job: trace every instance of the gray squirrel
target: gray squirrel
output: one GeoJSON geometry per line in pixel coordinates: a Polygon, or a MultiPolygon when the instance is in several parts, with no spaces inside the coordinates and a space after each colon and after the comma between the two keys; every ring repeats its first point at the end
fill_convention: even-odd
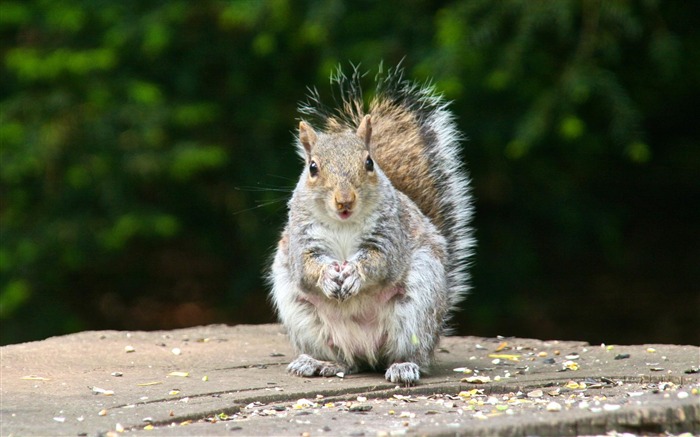
{"type": "Polygon", "coordinates": [[[459,156],[461,136],[443,98],[429,85],[422,86],[404,79],[400,66],[376,77],[376,92],[366,112],[357,67],[349,78],[340,71],[330,77],[340,91],[342,100],[335,111],[322,104],[317,91],[311,91],[308,101],[299,108],[301,113],[318,123],[318,132],[307,121],[300,121],[296,147],[306,166],[288,204],[289,216],[270,269],[271,299],[298,355],[289,365],[287,371],[300,376],[330,376],[353,373],[365,369],[386,369],[385,378],[392,383],[414,385],[427,372],[451,311],[464,298],[468,290],[467,264],[475,243],[470,226],[472,207],[468,176],[459,156]]]}

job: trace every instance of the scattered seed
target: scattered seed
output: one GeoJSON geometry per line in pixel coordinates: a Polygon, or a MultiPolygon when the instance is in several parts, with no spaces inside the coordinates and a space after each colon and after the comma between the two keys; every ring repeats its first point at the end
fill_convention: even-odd
{"type": "Polygon", "coordinates": [[[626,359],[630,358],[630,354],[619,354],[614,357],[615,360],[619,360],[626,359]]]}
{"type": "Polygon", "coordinates": [[[605,411],[615,411],[621,408],[621,405],[617,404],[606,404],[602,406],[605,411]]]}
{"type": "Polygon", "coordinates": [[[562,410],[562,406],[558,403],[553,401],[549,403],[548,403],[546,407],[546,410],[552,412],[557,412],[562,410]]]}
{"type": "Polygon", "coordinates": [[[349,409],[350,412],[366,412],[371,410],[373,406],[369,405],[351,405],[349,409]]]}
{"type": "Polygon", "coordinates": [[[132,346],[129,345],[125,346],[125,352],[127,353],[131,353],[135,352],[135,348],[132,346]]]}
{"type": "Polygon", "coordinates": [[[317,404],[309,400],[303,398],[298,400],[297,401],[292,407],[294,409],[303,409],[308,408],[315,407],[318,405],[317,404]]]}
{"type": "Polygon", "coordinates": [[[655,349],[651,347],[650,347],[646,349],[646,352],[649,353],[656,353],[656,349],[655,349]]]}
{"type": "Polygon", "coordinates": [[[170,351],[175,355],[181,355],[182,352],[180,348],[175,347],[170,351]]]}
{"type": "Polygon", "coordinates": [[[680,399],[685,399],[689,397],[689,396],[688,392],[684,391],[681,391],[677,393],[677,397],[680,399]]]}
{"type": "Polygon", "coordinates": [[[112,371],[111,376],[118,377],[122,377],[123,375],[123,373],[121,372],[113,372],[112,371]]]}
{"type": "Polygon", "coordinates": [[[581,385],[575,381],[569,381],[566,385],[565,387],[569,389],[574,390],[581,388],[581,385]]]}
{"type": "Polygon", "coordinates": [[[117,423],[115,426],[115,430],[120,433],[123,433],[125,429],[120,423],[117,423]]]}
{"type": "Polygon", "coordinates": [[[30,376],[26,376],[19,378],[22,380],[41,381],[47,381],[51,380],[49,378],[41,377],[42,376],[28,375],[30,376]]]}
{"type": "Polygon", "coordinates": [[[483,393],[483,389],[471,389],[473,390],[465,391],[461,391],[458,395],[458,397],[463,399],[467,399],[479,394],[483,393]]]}
{"type": "Polygon", "coordinates": [[[99,417],[100,416],[106,416],[107,414],[107,410],[105,409],[103,409],[98,412],[99,417]]]}
{"type": "Polygon", "coordinates": [[[527,396],[530,398],[538,398],[543,396],[543,391],[539,389],[537,389],[527,393],[527,396]]]}
{"type": "Polygon", "coordinates": [[[475,418],[482,420],[487,420],[488,418],[483,412],[479,411],[472,416],[475,418]]]}
{"type": "Polygon", "coordinates": [[[579,369],[579,364],[573,361],[569,360],[562,362],[562,370],[570,370],[575,371],[579,369]]]}
{"type": "Polygon", "coordinates": [[[160,381],[154,381],[150,382],[142,383],[137,384],[137,386],[149,386],[162,384],[162,382],[160,381]]]}
{"type": "Polygon", "coordinates": [[[97,387],[88,387],[92,389],[93,394],[101,394],[106,396],[110,396],[114,395],[114,391],[112,390],[108,390],[97,387]]]}
{"type": "Polygon", "coordinates": [[[471,376],[473,377],[469,377],[461,379],[460,382],[466,382],[474,384],[483,384],[491,382],[491,378],[487,376],[471,376]]]}
{"type": "Polygon", "coordinates": [[[174,372],[169,373],[168,376],[179,377],[189,377],[189,373],[187,372],[174,371],[174,372]]]}
{"type": "Polygon", "coordinates": [[[514,361],[519,361],[519,360],[521,356],[520,354],[489,354],[488,357],[491,358],[507,360],[514,361]]]}
{"type": "Polygon", "coordinates": [[[64,418],[66,417],[54,417],[53,420],[60,423],[64,423],[66,419],[64,418]]]}

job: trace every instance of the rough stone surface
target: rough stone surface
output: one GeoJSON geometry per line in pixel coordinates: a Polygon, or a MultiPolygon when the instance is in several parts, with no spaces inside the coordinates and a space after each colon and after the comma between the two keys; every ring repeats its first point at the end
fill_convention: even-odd
{"type": "Polygon", "coordinates": [[[326,435],[368,436],[383,435],[591,435],[612,432],[639,434],[666,434],[700,433],[700,347],[671,345],[601,346],[580,342],[501,338],[452,337],[443,339],[433,371],[412,388],[397,387],[385,381],[381,372],[325,378],[300,378],[286,374],[286,366],[294,357],[286,336],[278,325],[230,326],[219,325],[171,331],[147,332],[87,332],[1,348],[1,400],[0,435],[5,436],[99,436],[124,434],[163,436],[188,435],[326,435]]]}

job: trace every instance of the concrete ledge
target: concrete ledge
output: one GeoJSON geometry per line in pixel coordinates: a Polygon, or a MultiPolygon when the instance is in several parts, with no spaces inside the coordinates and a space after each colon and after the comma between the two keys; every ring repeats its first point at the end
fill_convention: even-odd
{"type": "Polygon", "coordinates": [[[145,332],[87,332],[1,348],[1,436],[59,435],[91,436],[127,433],[138,435],[346,435],[359,436],[415,434],[426,435],[563,435],[604,434],[611,431],[638,433],[700,433],[700,347],[675,345],[593,346],[583,342],[551,341],[511,338],[445,337],[431,375],[423,378],[419,386],[407,389],[386,382],[381,374],[369,373],[329,378],[297,378],[284,371],[293,354],[285,334],[278,325],[230,326],[219,325],[171,331],[145,332]]]}

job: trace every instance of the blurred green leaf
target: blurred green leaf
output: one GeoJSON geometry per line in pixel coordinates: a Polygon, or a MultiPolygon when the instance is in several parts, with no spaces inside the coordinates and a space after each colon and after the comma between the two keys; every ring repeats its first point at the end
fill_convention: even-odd
{"type": "Polygon", "coordinates": [[[26,281],[22,280],[13,280],[2,288],[0,291],[0,319],[6,319],[18,308],[28,300],[31,294],[30,288],[26,281]]]}
{"type": "Polygon", "coordinates": [[[0,29],[9,28],[27,23],[31,17],[31,12],[29,7],[21,2],[4,0],[0,12],[0,29]]]}
{"type": "Polygon", "coordinates": [[[143,81],[133,81],[129,87],[129,96],[136,102],[148,106],[154,106],[162,103],[163,99],[162,93],[156,84],[143,81]]]}
{"type": "Polygon", "coordinates": [[[227,155],[225,150],[218,146],[200,146],[196,144],[181,144],[174,149],[170,166],[170,174],[176,179],[183,180],[187,180],[193,177],[197,173],[223,166],[227,160],[227,155]]]}
{"type": "Polygon", "coordinates": [[[648,145],[642,142],[637,141],[628,145],[627,150],[627,154],[630,160],[636,163],[641,164],[647,163],[651,158],[651,151],[648,145]]]}
{"type": "Polygon", "coordinates": [[[585,131],[585,125],[583,121],[579,118],[575,116],[571,115],[566,117],[561,121],[559,130],[562,137],[567,140],[573,140],[577,139],[581,137],[585,131]]]}

